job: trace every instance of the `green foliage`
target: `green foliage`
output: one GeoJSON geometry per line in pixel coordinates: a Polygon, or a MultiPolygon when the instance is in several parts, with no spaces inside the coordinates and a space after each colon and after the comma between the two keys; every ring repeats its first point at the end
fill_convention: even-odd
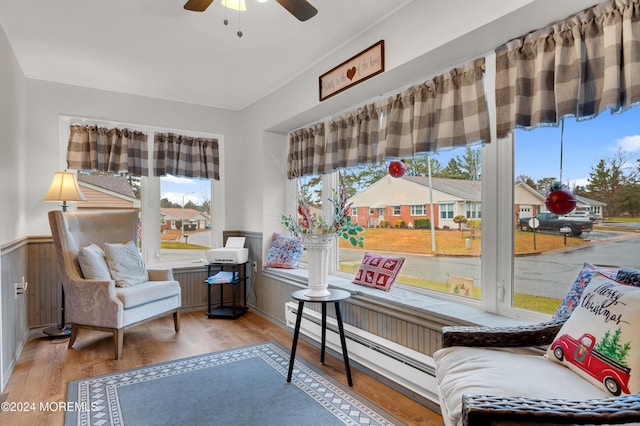
{"type": "Polygon", "coordinates": [[[389,221],[387,220],[381,220],[379,224],[380,228],[389,228],[390,226],[389,221]]]}
{"type": "Polygon", "coordinates": [[[406,226],[406,222],[403,220],[396,220],[395,223],[395,228],[405,228],[406,226]]]}
{"type": "Polygon", "coordinates": [[[467,146],[464,154],[451,158],[443,170],[435,175],[435,172],[432,176],[456,179],[473,180],[480,180],[481,176],[481,156],[479,147],[475,148],[467,146]]]}
{"type": "Polygon", "coordinates": [[[299,198],[298,213],[302,218],[299,220],[290,215],[281,215],[281,223],[295,236],[300,236],[315,233],[329,234],[333,233],[346,239],[354,246],[364,247],[364,237],[360,235],[364,230],[356,221],[352,221],[350,214],[352,204],[347,202],[347,194],[343,191],[334,191],[333,196],[329,200],[333,205],[333,214],[331,223],[327,222],[323,217],[312,212],[310,205],[303,198],[299,198]]]}
{"type": "Polygon", "coordinates": [[[613,337],[608,329],[600,341],[598,341],[594,347],[594,349],[609,358],[623,365],[627,366],[627,358],[630,348],[630,342],[623,344],[620,343],[621,333],[621,328],[619,328],[613,333],[613,337]]]}
{"type": "Polygon", "coordinates": [[[453,222],[457,224],[465,223],[467,222],[467,218],[463,215],[458,215],[453,218],[453,222]]]}
{"type": "Polygon", "coordinates": [[[417,229],[430,229],[430,220],[425,218],[416,218],[414,221],[414,228],[417,229]]]}
{"type": "Polygon", "coordinates": [[[480,231],[482,227],[481,225],[482,223],[481,219],[470,219],[468,220],[467,221],[467,226],[473,231],[480,231]]]}

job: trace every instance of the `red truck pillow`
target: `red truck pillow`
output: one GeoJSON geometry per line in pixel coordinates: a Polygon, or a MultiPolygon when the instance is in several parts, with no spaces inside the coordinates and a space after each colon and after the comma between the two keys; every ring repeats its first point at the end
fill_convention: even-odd
{"type": "Polygon", "coordinates": [[[547,350],[546,357],[551,360],[565,365],[588,381],[614,396],[640,392],[640,340],[636,341],[638,335],[637,329],[640,324],[640,288],[622,284],[597,272],[584,290],[578,304],[569,318],[562,327],[547,350]]]}

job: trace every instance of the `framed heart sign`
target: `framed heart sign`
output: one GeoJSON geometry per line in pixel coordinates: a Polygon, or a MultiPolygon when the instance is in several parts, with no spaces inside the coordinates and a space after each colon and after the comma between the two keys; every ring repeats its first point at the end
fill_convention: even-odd
{"type": "Polygon", "coordinates": [[[384,39],[380,41],[352,57],[319,77],[319,99],[322,101],[352,86],[376,75],[384,71],[384,39]]]}

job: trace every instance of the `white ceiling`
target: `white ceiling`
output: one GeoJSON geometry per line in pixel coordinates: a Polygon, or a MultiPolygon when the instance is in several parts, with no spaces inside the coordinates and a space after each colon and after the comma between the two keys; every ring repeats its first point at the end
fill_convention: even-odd
{"type": "Polygon", "coordinates": [[[238,18],[238,12],[224,8],[217,0],[202,14],[183,10],[184,0],[0,0],[0,21],[26,77],[76,85],[237,110],[246,107],[298,75],[325,55],[344,44],[409,2],[405,0],[309,0],[319,13],[308,21],[300,22],[274,0],[259,4],[257,0],[246,0],[248,10],[238,18]],[[237,37],[238,27],[243,31],[243,37],[237,37]],[[223,22],[226,16],[229,22],[226,27],[223,22]]]}

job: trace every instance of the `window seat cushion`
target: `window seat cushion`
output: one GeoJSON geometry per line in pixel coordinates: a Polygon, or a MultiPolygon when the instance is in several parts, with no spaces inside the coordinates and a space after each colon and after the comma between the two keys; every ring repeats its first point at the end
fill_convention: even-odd
{"type": "Polygon", "coordinates": [[[462,347],[448,347],[435,352],[437,386],[444,409],[442,414],[445,425],[457,425],[461,417],[463,394],[486,395],[517,396],[548,399],[564,399],[579,400],[591,398],[606,398],[612,395],[589,383],[569,369],[542,356],[518,353],[486,348],[462,347]]]}

